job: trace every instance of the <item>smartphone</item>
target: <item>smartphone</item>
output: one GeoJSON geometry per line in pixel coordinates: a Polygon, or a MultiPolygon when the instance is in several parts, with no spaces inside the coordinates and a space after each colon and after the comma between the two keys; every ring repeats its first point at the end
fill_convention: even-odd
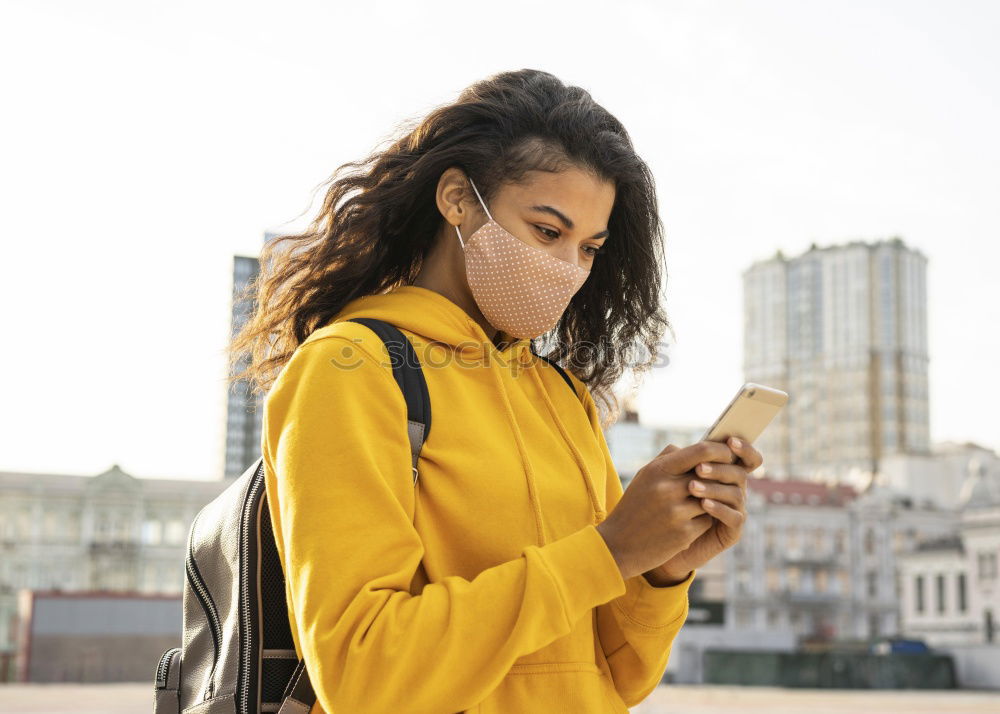
{"type": "Polygon", "coordinates": [[[787,402],[788,394],[781,390],[755,383],[747,382],[742,386],[737,394],[700,439],[703,440],[723,442],[731,436],[735,436],[752,444],[787,402]]]}

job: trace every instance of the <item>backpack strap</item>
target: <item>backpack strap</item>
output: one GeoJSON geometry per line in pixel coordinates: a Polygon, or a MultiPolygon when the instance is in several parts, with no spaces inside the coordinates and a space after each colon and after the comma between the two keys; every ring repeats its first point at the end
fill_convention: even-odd
{"type": "Polygon", "coordinates": [[[282,702],[277,714],[308,714],[317,698],[313,688],[306,668],[304,659],[300,659],[293,671],[282,697],[282,702]]]}
{"type": "Polygon", "coordinates": [[[413,479],[415,485],[418,477],[417,465],[419,454],[431,428],[431,414],[429,393],[421,365],[411,342],[397,327],[380,319],[365,317],[357,317],[346,320],[365,325],[379,336],[385,345],[390,355],[394,377],[402,392],[406,403],[413,479]]]}
{"type": "MultiPolygon", "coordinates": [[[[429,432],[431,424],[431,407],[428,389],[420,362],[410,340],[394,325],[379,319],[367,317],[359,317],[346,320],[359,323],[369,328],[383,341],[390,356],[394,378],[400,388],[406,404],[413,480],[416,487],[418,476],[417,464],[420,452],[429,432]]],[[[304,659],[299,659],[284,690],[278,714],[308,714],[317,699],[304,659]]]]}
{"type": "Polygon", "coordinates": [[[548,363],[558,371],[560,375],[570,388],[578,399],[580,398],[576,391],[576,389],[565,369],[554,361],[547,357],[538,353],[535,349],[534,343],[530,343],[531,353],[540,358],[548,363]]]}

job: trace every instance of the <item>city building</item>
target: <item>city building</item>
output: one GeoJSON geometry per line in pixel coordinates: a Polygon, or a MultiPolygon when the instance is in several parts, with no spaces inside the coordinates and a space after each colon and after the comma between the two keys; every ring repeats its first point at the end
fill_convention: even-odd
{"type": "Polygon", "coordinates": [[[953,531],[938,539],[927,539],[917,544],[915,551],[900,559],[902,629],[908,636],[919,637],[937,646],[996,644],[995,658],[1000,673],[1000,539],[1000,474],[981,465],[968,474],[961,490],[962,507],[953,531]]]}
{"type": "Polygon", "coordinates": [[[0,659],[10,659],[16,649],[19,590],[78,592],[103,591],[180,595],[183,586],[186,537],[195,514],[231,482],[135,478],[116,466],[96,476],[11,472],[0,472],[0,659]]]}
{"type": "MultiPolygon", "coordinates": [[[[950,600],[957,607],[958,571],[967,570],[969,621],[978,620],[981,635],[1000,610],[1000,582],[996,573],[1000,539],[1000,507],[969,508],[965,503],[990,504],[1000,500],[1000,456],[975,444],[936,444],[933,454],[893,456],[862,490],[833,478],[752,476],[748,484],[747,521],[740,542],[700,569],[690,595],[692,616],[679,635],[667,672],[668,681],[695,683],[704,681],[702,656],[706,649],[760,649],[794,651],[805,643],[867,641],[896,636],[922,637],[929,630],[909,627],[907,608],[913,582],[912,567],[926,567],[928,604],[939,573],[943,573],[950,600]],[[962,558],[954,537],[960,523],[979,555],[962,558]],[[721,603],[722,616],[703,619],[703,611],[710,612],[721,603]]],[[[624,409],[620,420],[607,428],[605,435],[623,486],[668,443],[689,444],[699,439],[704,427],[672,430],[644,426],[633,409],[624,409]]],[[[971,681],[994,682],[981,663],[998,654],[988,651],[954,652],[963,676],[971,681]]]]}
{"type": "MultiPolygon", "coordinates": [[[[241,379],[228,385],[226,398],[224,460],[224,475],[228,478],[237,478],[260,457],[264,395],[253,394],[248,383],[241,379]]],[[[258,277],[260,270],[260,259],[256,257],[234,255],[231,330],[230,335],[234,336],[245,324],[255,308],[253,299],[241,299],[246,289],[258,277]]],[[[273,231],[265,231],[263,242],[265,244],[283,234],[273,231]]],[[[248,362],[246,357],[236,364],[240,372],[246,368],[248,362]]]]}
{"type": "Polygon", "coordinates": [[[900,572],[903,594],[901,606],[902,628],[910,637],[921,639],[933,645],[964,643],[978,639],[977,622],[969,605],[969,584],[965,550],[960,535],[949,535],[918,543],[915,551],[900,559],[900,572]]]}
{"type": "Polygon", "coordinates": [[[953,527],[956,514],[945,509],[916,507],[906,498],[878,486],[860,494],[849,486],[794,479],[753,478],[748,485],[748,519],[741,542],[725,553],[726,600],[733,617],[727,618],[733,629],[791,629],[800,639],[863,639],[896,634],[899,630],[899,586],[895,575],[897,557],[912,550],[919,540],[947,535],[953,527]]]}
{"type": "MultiPolygon", "coordinates": [[[[226,407],[224,475],[233,478],[240,476],[260,455],[262,419],[262,398],[252,394],[248,382],[241,379],[228,385],[226,407]]],[[[259,262],[256,257],[234,256],[231,335],[235,335],[247,321],[255,306],[252,301],[238,299],[245,289],[258,276],[259,262]]],[[[246,357],[237,364],[240,371],[247,367],[248,362],[246,357]]]]}
{"type": "Polygon", "coordinates": [[[971,442],[940,442],[933,445],[931,453],[922,455],[896,454],[884,458],[875,479],[897,492],[908,495],[915,503],[933,504],[942,508],[959,509],[970,497],[962,491],[971,487],[975,481],[972,477],[981,473],[993,479],[1000,479],[1000,455],[987,448],[971,442]]]}
{"type": "Polygon", "coordinates": [[[768,455],[768,475],[780,477],[835,478],[862,487],[889,454],[925,454],[929,452],[928,355],[926,308],[926,257],[897,238],[871,243],[856,241],[841,245],[813,248],[798,257],[786,258],[780,251],[772,258],[754,263],[743,274],[744,304],[744,347],[743,368],[745,379],[788,391],[789,401],[758,441],[758,448],[768,455]]]}

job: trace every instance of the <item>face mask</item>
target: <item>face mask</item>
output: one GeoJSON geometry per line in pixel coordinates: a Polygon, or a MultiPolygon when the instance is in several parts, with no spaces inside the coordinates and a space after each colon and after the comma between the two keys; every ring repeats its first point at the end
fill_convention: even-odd
{"type": "Polygon", "coordinates": [[[469,179],[489,219],[464,242],[457,224],[456,231],[464,251],[467,279],[477,304],[490,324],[516,338],[533,338],[546,333],[554,327],[564,312],[570,300],[589,275],[590,271],[551,255],[541,249],[527,244],[501,227],[491,216],[476,187],[469,179]]]}

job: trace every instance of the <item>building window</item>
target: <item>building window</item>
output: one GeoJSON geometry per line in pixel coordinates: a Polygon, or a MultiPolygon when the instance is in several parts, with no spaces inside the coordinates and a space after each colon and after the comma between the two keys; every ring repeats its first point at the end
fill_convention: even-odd
{"type": "Polygon", "coordinates": [[[767,590],[770,592],[777,592],[780,588],[780,576],[778,568],[774,566],[769,566],[766,571],[766,578],[767,590]]]}
{"type": "Polygon", "coordinates": [[[937,613],[945,613],[945,578],[943,574],[937,574],[936,579],[937,613]]]}
{"type": "Polygon", "coordinates": [[[43,530],[46,540],[51,541],[57,539],[61,534],[61,529],[62,519],[54,512],[47,512],[44,517],[44,530],[43,530]]]}
{"type": "Polygon", "coordinates": [[[787,589],[792,592],[798,592],[801,587],[801,573],[799,567],[793,566],[786,569],[786,575],[787,589]]]}
{"type": "Polygon", "coordinates": [[[750,583],[751,577],[749,571],[743,568],[737,569],[737,589],[739,593],[744,594],[748,593],[750,590],[750,583]]]}
{"type": "Polygon", "coordinates": [[[982,552],[978,554],[978,571],[979,579],[984,581],[997,579],[997,557],[995,552],[982,552]]]}
{"type": "Polygon", "coordinates": [[[916,613],[925,613],[925,602],[924,579],[924,575],[917,575],[914,582],[915,590],[916,613]]]}
{"type": "Polygon", "coordinates": [[[799,532],[797,526],[787,526],[785,539],[786,543],[786,547],[792,550],[797,550],[799,547],[799,532]]]}
{"type": "Polygon", "coordinates": [[[895,531],[893,534],[893,551],[897,553],[903,551],[906,545],[906,535],[901,531],[895,531]]]}
{"type": "Polygon", "coordinates": [[[867,592],[868,598],[876,598],[878,589],[877,586],[877,572],[873,571],[868,571],[866,574],[867,592]]]}
{"type": "Polygon", "coordinates": [[[110,539],[111,523],[109,516],[105,513],[101,513],[96,518],[94,532],[94,541],[104,542],[110,539]]]}
{"type": "Polygon", "coordinates": [[[966,577],[964,573],[959,573],[957,579],[957,592],[958,610],[963,613],[967,611],[966,577]]]}
{"type": "Polygon", "coordinates": [[[170,544],[179,544],[184,542],[185,538],[185,527],[183,522],[179,520],[172,520],[167,523],[164,540],[170,544]]]}
{"type": "Polygon", "coordinates": [[[864,544],[865,554],[873,554],[875,551],[875,534],[873,529],[867,528],[865,534],[864,544]]]}
{"type": "Polygon", "coordinates": [[[847,571],[842,569],[837,569],[834,573],[831,583],[831,592],[843,596],[849,594],[850,580],[847,571]]]}
{"type": "Polygon", "coordinates": [[[141,540],[143,544],[154,545],[159,545],[162,541],[162,523],[157,520],[150,519],[145,521],[142,526],[141,540]]]}
{"type": "MultiPolygon", "coordinates": [[[[813,546],[817,552],[822,552],[826,543],[826,535],[824,529],[819,527],[814,530],[813,539],[813,546]]],[[[818,502],[818,498],[810,501],[812,503],[818,502]]]]}
{"type": "Polygon", "coordinates": [[[17,524],[16,535],[20,540],[28,541],[32,539],[32,526],[30,514],[27,512],[20,512],[17,516],[17,524]]]}

